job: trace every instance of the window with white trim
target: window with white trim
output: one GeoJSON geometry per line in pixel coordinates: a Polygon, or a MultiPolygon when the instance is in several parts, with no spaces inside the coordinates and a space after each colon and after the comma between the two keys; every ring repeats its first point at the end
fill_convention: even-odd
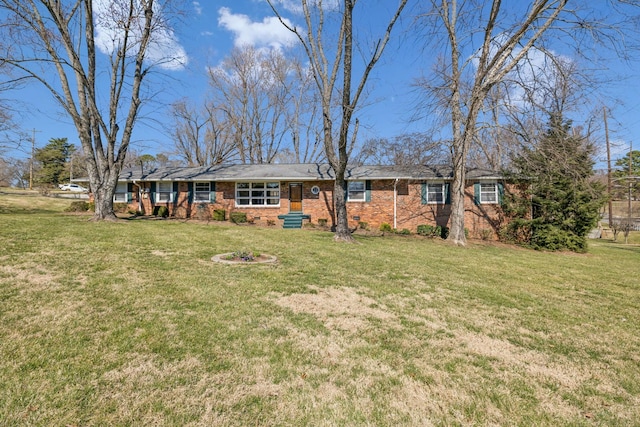
{"type": "Polygon", "coordinates": [[[157,203],[169,203],[173,201],[173,182],[157,182],[155,201],[157,203]]]}
{"type": "Polygon", "coordinates": [[[236,185],[236,206],[279,206],[280,202],[280,182],[238,182],[236,185]]]}
{"type": "Polygon", "coordinates": [[[116,203],[127,203],[128,201],[128,190],[127,192],[128,186],[126,182],[118,182],[115,191],[113,198],[113,202],[116,203]]]}
{"type": "Polygon", "coordinates": [[[444,183],[427,183],[426,194],[426,203],[433,204],[440,204],[444,203],[445,199],[444,183]]]}
{"type": "Polygon", "coordinates": [[[499,198],[498,191],[498,186],[496,182],[488,182],[484,183],[480,183],[479,200],[481,204],[494,204],[498,203],[499,198]]]}
{"type": "Polygon", "coordinates": [[[362,202],[366,201],[366,185],[365,181],[349,181],[348,184],[347,201],[362,201],[362,202]]]}
{"type": "Polygon", "coordinates": [[[194,182],[194,196],[193,201],[196,203],[202,203],[210,201],[210,195],[211,187],[210,182],[194,182]]]}

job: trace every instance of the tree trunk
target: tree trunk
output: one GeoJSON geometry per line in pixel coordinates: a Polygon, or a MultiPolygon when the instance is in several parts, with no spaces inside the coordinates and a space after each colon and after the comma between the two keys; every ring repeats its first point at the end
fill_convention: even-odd
{"type": "Polygon", "coordinates": [[[113,209],[113,198],[115,187],[108,185],[100,187],[94,194],[93,192],[95,208],[95,212],[92,220],[97,221],[105,220],[110,221],[118,220],[113,209]]]}
{"type": "Polygon", "coordinates": [[[354,242],[348,227],[348,219],[346,205],[347,186],[344,176],[350,153],[347,147],[352,117],[365,87],[369,74],[379,59],[389,39],[392,28],[399,17],[408,0],[401,0],[382,38],[378,40],[353,94],[351,90],[353,75],[352,65],[353,35],[353,11],[357,0],[343,0],[342,19],[339,35],[331,33],[329,39],[337,38],[334,60],[332,64],[325,55],[325,49],[330,50],[323,39],[324,23],[324,11],[322,2],[314,2],[302,1],[302,8],[306,23],[306,34],[302,34],[278,13],[273,4],[274,0],[266,0],[282,24],[298,37],[310,61],[310,67],[320,95],[323,117],[325,154],[336,176],[334,187],[334,199],[336,222],[335,241],[354,242]],[[332,119],[337,96],[341,96],[340,130],[337,142],[334,146],[334,139],[332,119]],[[342,90],[337,90],[336,83],[340,84],[339,75],[342,69],[342,90]],[[313,17],[318,17],[314,27],[313,17]],[[311,11],[316,7],[317,15],[311,11]]]}
{"type": "Polygon", "coordinates": [[[346,242],[350,243],[355,241],[351,234],[348,224],[348,216],[346,204],[347,194],[347,183],[344,179],[344,174],[336,174],[336,177],[334,185],[334,200],[336,220],[336,227],[334,237],[334,241],[341,242],[346,242]]]}
{"type": "Polygon", "coordinates": [[[92,174],[90,170],[90,179],[91,189],[94,199],[95,211],[92,220],[97,221],[105,220],[110,221],[114,221],[118,219],[114,213],[113,204],[113,200],[121,168],[117,167],[106,172],[101,177],[97,172],[92,174]]]}
{"type": "Polygon", "coordinates": [[[453,163],[462,162],[461,167],[455,167],[453,179],[450,190],[451,204],[451,210],[448,241],[456,245],[464,246],[466,244],[465,225],[464,217],[465,211],[464,201],[465,197],[464,193],[465,185],[465,166],[464,158],[466,153],[456,153],[456,158],[453,163]]]}

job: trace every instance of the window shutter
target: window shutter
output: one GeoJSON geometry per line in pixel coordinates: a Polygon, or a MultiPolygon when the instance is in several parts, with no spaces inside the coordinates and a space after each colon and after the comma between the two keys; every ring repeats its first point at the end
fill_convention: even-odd
{"type": "Polygon", "coordinates": [[[474,186],[474,202],[476,205],[480,205],[480,183],[475,183],[474,186]]]}
{"type": "Polygon", "coordinates": [[[497,183],[498,197],[498,204],[502,205],[504,200],[504,185],[502,182],[498,182],[500,183],[497,183]]]}
{"type": "Polygon", "coordinates": [[[193,203],[194,189],[194,183],[192,182],[188,182],[188,204],[192,204],[193,203]]]}
{"type": "Polygon", "coordinates": [[[427,204],[427,185],[424,181],[421,185],[421,204],[427,204]]]}
{"type": "Polygon", "coordinates": [[[449,204],[451,203],[450,190],[450,183],[445,183],[444,186],[444,190],[443,188],[444,194],[445,204],[449,204]]]}
{"type": "Polygon", "coordinates": [[[365,183],[365,200],[366,202],[370,202],[371,200],[371,182],[370,180],[366,180],[365,183]]]}
{"type": "Polygon", "coordinates": [[[215,185],[216,183],[212,181],[211,183],[210,181],[210,187],[209,200],[211,203],[215,203],[216,199],[216,187],[215,185]]]}
{"type": "Polygon", "coordinates": [[[151,198],[153,202],[156,202],[156,182],[151,181],[150,186],[151,198]]]}
{"type": "Polygon", "coordinates": [[[128,203],[132,201],[133,199],[133,183],[128,183],[127,186],[126,203],[128,203]]]}
{"type": "Polygon", "coordinates": [[[178,199],[177,196],[179,187],[179,183],[177,182],[173,182],[173,200],[172,200],[174,204],[177,203],[178,199]]]}

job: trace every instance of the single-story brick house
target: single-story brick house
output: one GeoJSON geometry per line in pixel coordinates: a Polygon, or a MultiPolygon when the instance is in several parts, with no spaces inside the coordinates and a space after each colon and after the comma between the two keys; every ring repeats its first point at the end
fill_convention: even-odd
{"type": "MultiPolygon", "coordinates": [[[[260,224],[286,224],[287,219],[294,218],[314,223],[325,222],[330,226],[334,221],[333,197],[334,173],[328,164],[277,164],[221,165],[205,167],[174,167],[149,170],[131,169],[122,171],[113,202],[128,203],[130,208],[150,214],[160,206],[167,206],[170,216],[180,218],[198,217],[203,211],[208,215],[213,215],[213,210],[224,209],[228,218],[230,213],[237,211],[245,212],[250,221],[260,224]]],[[[414,233],[420,224],[448,226],[450,212],[449,191],[453,170],[449,167],[409,166],[357,166],[347,169],[346,176],[348,183],[347,205],[349,224],[355,228],[362,222],[375,230],[384,222],[397,229],[408,229],[414,233]]],[[[467,173],[465,209],[465,223],[471,237],[494,236],[507,220],[502,212],[501,203],[505,187],[505,177],[489,170],[471,169],[467,173]]]]}

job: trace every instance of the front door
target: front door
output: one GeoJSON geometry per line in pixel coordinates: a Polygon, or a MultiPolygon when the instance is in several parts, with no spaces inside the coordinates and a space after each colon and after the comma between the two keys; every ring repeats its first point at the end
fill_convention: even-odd
{"type": "Polygon", "coordinates": [[[302,183],[290,183],[289,188],[290,212],[302,212],[302,183]]]}

